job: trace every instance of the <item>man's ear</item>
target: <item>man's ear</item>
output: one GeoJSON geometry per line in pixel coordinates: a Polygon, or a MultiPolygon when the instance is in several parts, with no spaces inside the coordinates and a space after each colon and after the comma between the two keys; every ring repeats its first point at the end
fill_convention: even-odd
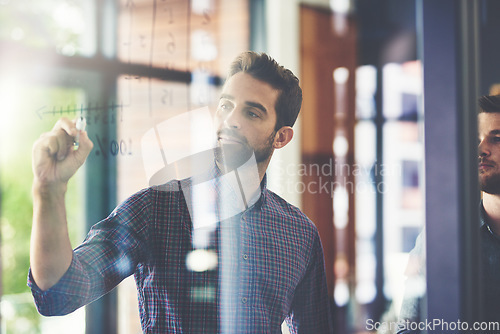
{"type": "Polygon", "coordinates": [[[276,133],[274,141],[273,148],[278,149],[282,148],[283,147],[289,143],[293,137],[294,132],[292,128],[289,126],[282,126],[276,133]]]}

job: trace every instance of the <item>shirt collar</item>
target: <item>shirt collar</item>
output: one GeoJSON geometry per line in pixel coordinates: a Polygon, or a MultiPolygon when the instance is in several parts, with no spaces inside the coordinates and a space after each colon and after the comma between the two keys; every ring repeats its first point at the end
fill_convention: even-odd
{"type": "Polygon", "coordinates": [[[479,208],[480,222],[481,227],[485,225],[488,226],[488,224],[486,222],[486,215],[482,199],[480,202],[479,208]]]}
{"type": "Polygon", "coordinates": [[[499,236],[493,232],[489,225],[487,216],[484,207],[482,199],[480,202],[480,211],[479,209],[480,216],[480,220],[481,228],[485,229],[491,235],[498,240],[500,240],[500,236],[499,236]]]}
{"type": "MultiPolygon", "coordinates": [[[[250,207],[248,208],[250,209],[254,208],[261,209],[265,204],[267,200],[268,195],[267,182],[267,172],[260,183],[260,187],[261,191],[260,196],[256,203],[250,207]]],[[[210,168],[209,172],[210,178],[217,178],[222,177],[223,173],[214,161],[214,165],[210,168]]],[[[219,192],[218,185],[216,185],[217,191],[218,192],[219,192]]]]}

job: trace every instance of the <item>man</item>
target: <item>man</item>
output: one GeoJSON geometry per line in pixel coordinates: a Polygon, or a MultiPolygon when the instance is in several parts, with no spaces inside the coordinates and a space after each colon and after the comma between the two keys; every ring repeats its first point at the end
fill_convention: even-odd
{"type": "Polygon", "coordinates": [[[28,281],[40,313],[47,315],[59,315],[69,313],[107,293],[126,277],[133,273],[137,284],[142,329],[146,333],[279,333],[284,319],[293,333],[332,333],[332,324],[326,285],[322,249],[317,229],[304,214],[267,189],[265,173],[273,152],[289,143],[293,135],[292,127],[300,110],[302,94],[296,77],[265,54],[245,52],[234,61],[223,89],[216,115],[218,123],[217,140],[223,154],[216,154],[215,176],[219,176],[235,169],[234,146],[240,152],[253,151],[260,183],[258,200],[220,225],[230,225],[237,233],[224,239],[221,226],[213,237],[217,254],[230,242],[237,240],[237,256],[232,258],[237,282],[222,307],[220,299],[226,291],[224,284],[218,284],[220,272],[193,272],[186,267],[186,258],[193,251],[192,236],[194,228],[182,187],[191,180],[175,181],[145,189],[133,195],[92,228],[83,244],[72,250],[68,237],[64,201],[67,182],[85,160],[93,146],[85,131],[77,131],[74,122],[62,118],[50,133],[42,135],[33,148],[34,183],[33,188],[34,212],[31,246],[31,267],[28,281]],[[76,151],[71,147],[78,133],[79,147],[76,151]],[[200,287],[205,289],[201,295],[196,293],[200,287]]]}
{"type": "MultiPolygon", "coordinates": [[[[500,95],[483,96],[479,99],[478,130],[479,141],[478,152],[479,185],[482,192],[482,200],[480,204],[480,240],[482,268],[482,275],[483,307],[482,321],[488,321],[498,322],[500,311],[500,95]]],[[[419,294],[414,284],[408,283],[406,289],[406,295],[401,309],[400,320],[403,324],[398,333],[420,333],[420,330],[410,330],[407,321],[418,322],[421,318],[421,305],[423,295],[419,294]]],[[[410,259],[407,271],[410,275],[409,282],[417,282],[423,280],[425,263],[423,240],[419,236],[414,250],[410,253],[410,259]]]]}
{"type": "Polygon", "coordinates": [[[479,182],[482,193],[482,205],[480,209],[481,219],[481,244],[484,306],[483,311],[485,321],[498,321],[500,312],[500,95],[484,96],[479,99],[480,112],[478,116],[479,142],[478,150],[479,158],[479,182]]]}

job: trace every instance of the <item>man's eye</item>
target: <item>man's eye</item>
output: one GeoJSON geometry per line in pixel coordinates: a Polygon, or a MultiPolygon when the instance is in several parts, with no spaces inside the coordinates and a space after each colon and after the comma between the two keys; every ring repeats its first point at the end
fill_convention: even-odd
{"type": "Polygon", "coordinates": [[[219,109],[223,111],[227,111],[230,110],[231,106],[227,103],[223,103],[219,104],[219,109]]]}
{"type": "Polygon", "coordinates": [[[259,118],[259,115],[251,111],[248,111],[247,114],[249,117],[254,118],[259,118]]]}
{"type": "Polygon", "coordinates": [[[494,137],[491,139],[495,142],[500,142],[500,137],[494,137]]]}

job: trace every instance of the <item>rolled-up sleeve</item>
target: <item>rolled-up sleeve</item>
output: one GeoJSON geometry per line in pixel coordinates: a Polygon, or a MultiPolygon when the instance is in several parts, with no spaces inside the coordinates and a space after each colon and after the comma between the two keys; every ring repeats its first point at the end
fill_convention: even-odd
{"type": "Polygon", "coordinates": [[[44,291],[39,288],[34,280],[30,269],[28,275],[28,283],[38,310],[43,315],[48,316],[68,314],[100,297],[110,291],[120,282],[127,277],[133,274],[138,264],[145,259],[147,250],[145,246],[148,239],[148,225],[151,221],[151,191],[143,190],[129,198],[118,207],[105,219],[93,226],[82,244],[74,249],[72,261],[67,271],[55,285],[44,291]]]}
{"type": "Polygon", "coordinates": [[[44,291],[39,288],[33,278],[30,269],[28,275],[28,285],[32,292],[39,313],[46,316],[57,315],[64,315],[72,312],[84,304],[85,296],[90,295],[91,284],[89,279],[80,263],[74,257],[69,268],[57,284],[44,291]]]}

